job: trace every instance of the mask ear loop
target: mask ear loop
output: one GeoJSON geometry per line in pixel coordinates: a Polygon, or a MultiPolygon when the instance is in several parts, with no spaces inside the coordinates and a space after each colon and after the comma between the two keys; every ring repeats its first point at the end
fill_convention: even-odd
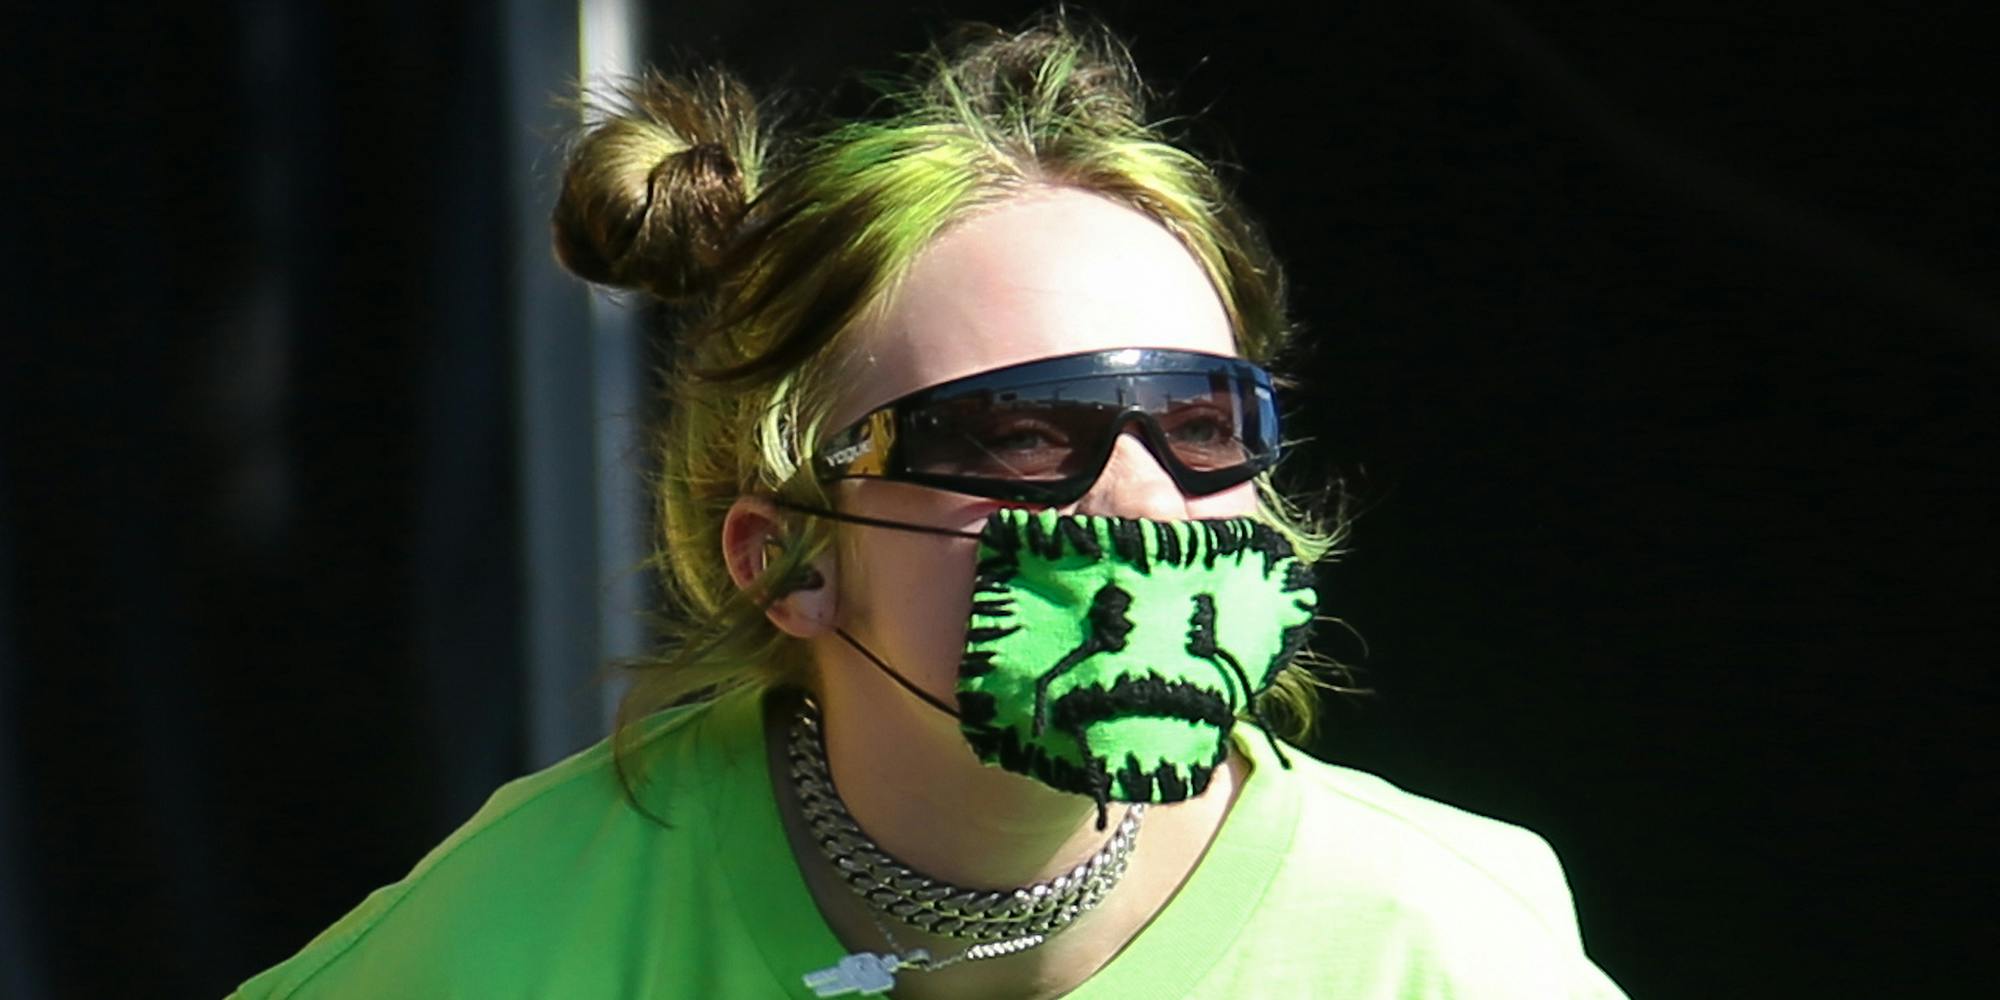
{"type": "MultiPolygon", "coordinates": [[[[983,535],[963,531],[912,524],[845,513],[773,497],[773,505],[795,512],[863,525],[978,540],[983,535]]],[[[885,675],[925,704],[954,719],[961,719],[960,712],[910,681],[841,626],[834,626],[833,631],[885,675]]],[[[812,586],[823,585],[814,572],[812,586]]]]}
{"type": "Polygon", "coordinates": [[[983,537],[980,533],[915,524],[848,513],[810,505],[797,503],[779,498],[773,498],[771,502],[779,508],[823,518],[868,526],[921,533],[978,540],[983,537]]]}
{"type": "Polygon", "coordinates": [[[856,639],[843,628],[837,626],[833,629],[837,635],[860,653],[883,673],[911,694],[938,711],[956,719],[962,719],[959,711],[947,705],[935,696],[919,687],[892,668],[881,658],[856,639]]]}

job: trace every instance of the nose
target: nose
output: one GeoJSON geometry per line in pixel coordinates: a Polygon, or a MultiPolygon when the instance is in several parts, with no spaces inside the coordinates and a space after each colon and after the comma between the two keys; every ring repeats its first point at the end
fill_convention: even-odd
{"type": "Polygon", "coordinates": [[[1126,429],[1116,440],[1112,453],[1096,481],[1074,506],[1073,511],[1079,514],[1162,520],[1181,520],[1189,517],[1187,501],[1167,471],[1147,448],[1134,429],[1126,429]]]}

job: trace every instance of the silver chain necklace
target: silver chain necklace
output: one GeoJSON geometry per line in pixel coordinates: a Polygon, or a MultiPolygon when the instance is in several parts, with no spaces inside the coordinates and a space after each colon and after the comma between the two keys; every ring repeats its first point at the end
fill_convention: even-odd
{"type": "Polygon", "coordinates": [[[916,872],[879,847],[848,813],[831,779],[817,706],[804,700],[789,731],[788,752],[791,776],[804,818],[822,853],[850,888],[868,904],[876,925],[893,948],[901,949],[880,918],[886,916],[909,927],[942,937],[974,942],[959,954],[935,961],[921,948],[903,954],[847,956],[840,964],[806,975],[806,984],[822,996],[887,990],[898,967],[930,972],[962,962],[1003,956],[1034,948],[1098,905],[1124,875],[1147,806],[1134,803],[1101,849],[1064,874],[1014,890],[965,889],[916,872]]]}

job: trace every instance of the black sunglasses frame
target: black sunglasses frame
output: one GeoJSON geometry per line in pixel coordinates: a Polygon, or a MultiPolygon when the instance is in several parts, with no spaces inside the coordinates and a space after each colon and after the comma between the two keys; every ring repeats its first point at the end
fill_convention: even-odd
{"type": "Polygon", "coordinates": [[[1136,423],[1140,439],[1185,497],[1206,496],[1246,482],[1275,464],[1281,452],[1274,386],[1268,372],[1244,359],[1182,350],[1125,348],[1053,357],[984,372],[915,391],[875,409],[829,438],[813,457],[814,473],[822,483],[851,478],[876,478],[915,484],[983,498],[1048,505],[1065,505],[1082,497],[1097,480],[1127,426],[1136,423]],[[1031,480],[959,476],[900,469],[896,432],[905,414],[935,400],[986,390],[1002,390],[1086,378],[1203,374],[1224,374],[1233,386],[1249,386],[1265,446],[1244,463],[1219,469],[1196,470],[1177,458],[1155,416],[1139,406],[1127,406],[1110,418],[1111,432],[1079,473],[1059,479],[1031,480]],[[891,437],[886,455],[874,443],[878,432],[891,437]]]}

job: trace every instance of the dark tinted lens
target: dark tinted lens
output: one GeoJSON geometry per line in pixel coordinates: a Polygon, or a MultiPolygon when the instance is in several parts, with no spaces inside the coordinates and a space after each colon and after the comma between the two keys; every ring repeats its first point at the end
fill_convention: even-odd
{"type": "Polygon", "coordinates": [[[1216,480],[1243,469],[1246,476],[1275,456],[1276,415],[1271,396],[1248,365],[1219,365],[1191,370],[1104,372],[1034,380],[1004,381],[989,375],[968,386],[947,386],[897,406],[892,475],[924,476],[953,481],[948,488],[1019,499],[1004,484],[1048,484],[1048,488],[1086,487],[1101,471],[1112,434],[1125,428],[1125,418],[1136,411],[1154,425],[1171,456],[1163,455],[1183,489],[1213,492],[1242,479],[1216,480]],[[1197,483],[1184,478],[1189,472],[1207,477],[1197,483]],[[992,483],[998,492],[983,493],[980,483],[992,483]]]}
{"type": "Polygon", "coordinates": [[[1083,467],[1096,456],[1115,409],[1106,405],[1008,393],[974,394],[931,403],[907,415],[900,434],[900,465],[910,472],[946,476],[1037,481],[1062,479],[1089,471],[1083,467]]]}
{"type": "Polygon", "coordinates": [[[1256,459],[1267,445],[1262,428],[1267,422],[1261,414],[1262,403],[1254,384],[1220,375],[1154,375],[1141,383],[1140,405],[1157,421],[1162,435],[1178,460],[1198,472],[1241,466],[1256,459]]]}

